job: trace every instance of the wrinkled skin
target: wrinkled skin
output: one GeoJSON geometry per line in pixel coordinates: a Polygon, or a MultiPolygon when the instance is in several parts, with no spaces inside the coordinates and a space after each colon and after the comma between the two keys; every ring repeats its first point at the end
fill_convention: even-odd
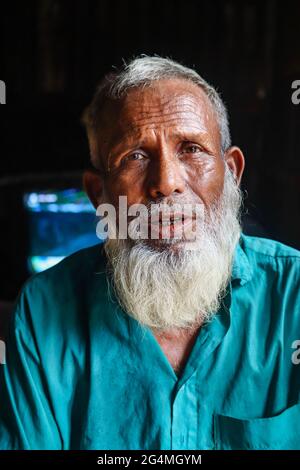
{"type": "MultiPolygon", "coordinates": [[[[219,129],[213,108],[205,93],[196,85],[180,79],[169,79],[156,82],[149,88],[131,90],[126,97],[120,101],[108,104],[103,113],[98,143],[99,151],[99,166],[105,171],[101,174],[90,171],[84,173],[84,186],[95,208],[103,201],[104,190],[106,202],[110,202],[117,208],[119,195],[127,196],[129,206],[135,203],[146,204],[162,198],[171,199],[176,195],[186,195],[192,203],[202,203],[207,210],[220,196],[223,190],[225,166],[225,160],[239,184],[244,168],[244,158],[240,148],[232,146],[222,156],[219,129]]],[[[163,333],[153,332],[174,369],[178,372],[182,369],[192,348],[198,332],[198,328],[187,331],[167,331],[163,333]]]]}

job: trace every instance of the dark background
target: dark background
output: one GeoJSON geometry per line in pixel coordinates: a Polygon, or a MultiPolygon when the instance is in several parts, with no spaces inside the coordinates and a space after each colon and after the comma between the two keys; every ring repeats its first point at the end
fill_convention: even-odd
{"type": "Polygon", "coordinates": [[[247,232],[274,238],[300,249],[300,105],[291,104],[292,82],[300,78],[300,2],[284,1],[240,1],[124,0],[62,0],[12,1],[1,4],[0,29],[1,34],[0,57],[0,79],[7,83],[7,104],[0,106],[0,228],[0,299],[13,299],[27,275],[24,260],[27,241],[25,221],[20,202],[22,190],[55,181],[58,186],[71,181],[80,182],[80,172],[88,163],[89,154],[84,131],[80,123],[81,113],[89,101],[97,81],[114,65],[119,66],[124,58],[130,58],[141,53],[165,55],[193,67],[219,90],[229,109],[233,143],[242,147],[246,157],[246,169],[242,187],[247,191],[246,206],[248,213],[245,218],[247,232]]]}

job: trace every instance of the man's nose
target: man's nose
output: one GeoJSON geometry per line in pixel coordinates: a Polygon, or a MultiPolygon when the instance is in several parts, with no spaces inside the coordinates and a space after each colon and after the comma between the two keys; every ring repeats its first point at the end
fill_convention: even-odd
{"type": "Polygon", "coordinates": [[[172,195],[174,193],[183,193],[185,189],[185,181],[183,175],[183,170],[179,161],[174,158],[171,159],[167,158],[162,158],[154,164],[152,169],[151,174],[149,181],[149,193],[152,198],[165,197],[172,195]]]}

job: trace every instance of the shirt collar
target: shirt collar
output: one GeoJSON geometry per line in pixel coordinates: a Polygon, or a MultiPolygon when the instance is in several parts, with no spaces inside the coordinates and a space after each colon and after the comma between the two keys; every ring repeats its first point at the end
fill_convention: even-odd
{"type": "Polygon", "coordinates": [[[240,285],[243,285],[249,281],[250,281],[253,275],[253,271],[248,258],[244,249],[245,239],[242,233],[235,250],[234,257],[232,272],[231,281],[238,281],[240,285]]]}

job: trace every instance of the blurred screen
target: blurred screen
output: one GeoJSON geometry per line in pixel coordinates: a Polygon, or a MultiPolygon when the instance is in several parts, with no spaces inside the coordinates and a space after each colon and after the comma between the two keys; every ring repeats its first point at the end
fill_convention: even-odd
{"type": "Polygon", "coordinates": [[[80,189],[72,188],[70,189],[34,191],[25,193],[23,198],[25,209],[27,213],[29,242],[29,251],[27,257],[28,268],[31,273],[40,272],[56,264],[65,257],[79,250],[99,243],[100,241],[96,234],[96,225],[97,223],[96,212],[86,194],[80,189]]]}

